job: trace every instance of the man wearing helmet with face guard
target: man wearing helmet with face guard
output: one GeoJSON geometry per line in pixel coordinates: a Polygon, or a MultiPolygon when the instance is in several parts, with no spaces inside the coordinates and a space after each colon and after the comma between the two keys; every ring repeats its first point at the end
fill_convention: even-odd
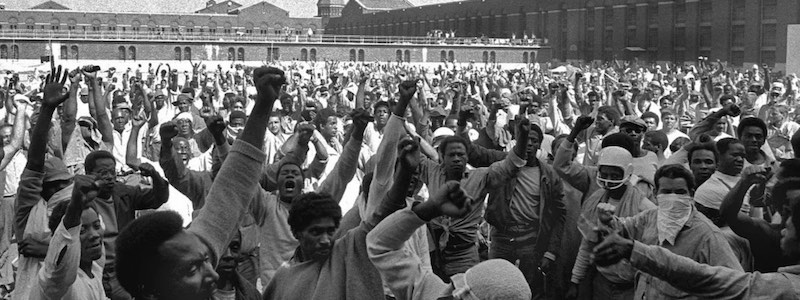
{"type": "MultiPolygon", "coordinates": [[[[583,228],[592,223],[597,223],[598,215],[597,204],[605,203],[614,207],[615,215],[629,217],[636,215],[641,212],[656,207],[640,190],[632,185],[631,178],[633,171],[633,158],[629,150],[622,147],[605,145],[600,152],[597,169],[592,171],[596,172],[594,180],[599,189],[595,188],[593,193],[585,199],[582,205],[582,214],[579,228],[583,228]]],[[[630,299],[633,295],[635,269],[625,262],[621,262],[617,264],[605,267],[597,267],[600,274],[591,279],[591,289],[595,299],[630,299]]],[[[577,259],[573,268],[571,282],[573,283],[568,290],[567,298],[577,297],[578,285],[586,275],[588,267],[592,264],[589,256],[596,240],[584,234],[577,259]]],[[[587,192],[593,190],[587,188],[587,192]]],[[[592,173],[587,170],[586,174],[592,173]]]]}

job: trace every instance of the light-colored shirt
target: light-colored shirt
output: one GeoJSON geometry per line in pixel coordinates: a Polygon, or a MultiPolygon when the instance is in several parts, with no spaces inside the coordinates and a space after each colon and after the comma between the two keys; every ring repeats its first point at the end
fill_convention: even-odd
{"type": "MultiPolygon", "coordinates": [[[[114,144],[112,151],[116,162],[116,170],[117,172],[130,170],[126,163],[126,158],[125,158],[127,146],[131,132],[132,126],[130,123],[127,123],[121,133],[116,130],[112,130],[113,134],[113,138],[114,144]]],[[[140,137],[142,132],[140,131],[140,137]]]]}
{"type": "MultiPolygon", "coordinates": [[[[719,209],[725,197],[741,178],[741,176],[732,176],[717,171],[699,187],[695,193],[694,197],[694,201],[708,208],[719,209]]],[[[750,210],[750,205],[747,197],[746,197],[741,209],[743,213],[749,214],[750,210]]]]}
{"type": "Polygon", "coordinates": [[[34,280],[30,296],[30,300],[48,299],[105,300],[106,296],[102,283],[103,267],[105,263],[103,254],[98,260],[92,262],[91,277],[79,268],[81,252],[80,235],[81,225],[66,229],[61,221],[49,244],[43,267],[39,270],[38,277],[34,280]]]}
{"type": "Polygon", "coordinates": [[[509,204],[509,208],[512,216],[515,220],[521,224],[531,223],[532,224],[538,224],[539,217],[540,193],[540,169],[538,166],[534,167],[525,166],[520,169],[516,179],[517,181],[509,204]]]}
{"type": "Polygon", "coordinates": [[[16,195],[22,173],[27,163],[26,154],[21,151],[17,151],[7,166],[5,170],[5,181],[4,196],[8,197],[16,195]]]}
{"type": "Polygon", "coordinates": [[[775,273],[763,273],[757,272],[747,273],[725,267],[708,265],[699,263],[689,258],[675,254],[662,247],[647,245],[635,240],[630,260],[632,265],[642,272],[654,275],[680,289],[698,297],[703,297],[707,299],[800,299],[800,265],[794,265],[781,268],[775,273]]]}
{"type": "MultiPolygon", "coordinates": [[[[676,254],[690,258],[697,262],[717,266],[721,266],[742,271],[742,267],[724,235],[711,221],[696,210],[692,210],[689,219],[678,233],[673,244],[659,241],[657,225],[658,209],[651,209],[633,217],[623,219],[622,226],[632,239],[650,245],[663,245],[662,247],[676,254]]],[[[693,299],[695,298],[666,282],[645,273],[639,273],[635,282],[635,299],[693,299]]]]}

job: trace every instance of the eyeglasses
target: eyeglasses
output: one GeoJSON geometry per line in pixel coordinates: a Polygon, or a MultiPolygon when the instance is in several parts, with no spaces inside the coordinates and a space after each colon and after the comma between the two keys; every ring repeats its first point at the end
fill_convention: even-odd
{"type": "Polygon", "coordinates": [[[627,127],[622,129],[625,133],[632,134],[630,133],[641,134],[644,130],[644,129],[636,127],[627,127]]]}

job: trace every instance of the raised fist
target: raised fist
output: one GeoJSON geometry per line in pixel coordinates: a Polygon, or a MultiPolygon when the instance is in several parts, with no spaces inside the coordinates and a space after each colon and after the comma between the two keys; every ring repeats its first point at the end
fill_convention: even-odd
{"type": "Polygon", "coordinates": [[[470,199],[467,196],[458,181],[448,181],[430,200],[434,200],[439,211],[439,214],[454,218],[459,218],[466,214],[469,210],[470,199]]]}
{"type": "Polygon", "coordinates": [[[164,141],[170,140],[178,135],[178,128],[177,124],[171,121],[169,121],[161,125],[159,132],[163,142],[164,141]]]}
{"type": "Polygon", "coordinates": [[[414,139],[405,139],[401,141],[398,147],[398,158],[401,164],[406,170],[413,171],[417,169],[421,161],[420,149],[419,142],[419,137],[415,137],[414,139]]]}
{"type": "Polygon", "coordinates": [[[139,165],[139,169],[142,176],[149,177],[151,177],[157,174],[158,174],[154,167],[151,164],[147,163],[143,163],[139,165]]]}
{"type": "Polygon", "coordinates": [[[580,131],[584,130],[588,128],[593,124],[594,120],[592,117],[584,115],[583,115],[579,117],[578,118],[575,123],[575,129],[580,131]]]}
{"type": "Polygon", "coordinates": [[[282,70],[272,67],[261,67],[254,70],[253,76],[254,83],[259,94],[266,96],[270,99],[277,99],[279,95],[281,88],[287,81],[285,74],[282,70]]]}
{"type": "Polygon", "coordinates": [[[224,120],[221,116],[215,115],[217,116],[212,116],[207,119],[207,126],[211,134],[216,137],[218,136],[222,136],[226,127],[226,124],[224,120]]]}
{"type": "Polygon", "coordinates": [[[410,81],[405,81],[400,84],[399,87],[400,96],[401,100],[403,99],[407,99],[409,100],[416,94],[417,90],[417,83],[416,81],[412,81],[408,80],[410,81]]]}

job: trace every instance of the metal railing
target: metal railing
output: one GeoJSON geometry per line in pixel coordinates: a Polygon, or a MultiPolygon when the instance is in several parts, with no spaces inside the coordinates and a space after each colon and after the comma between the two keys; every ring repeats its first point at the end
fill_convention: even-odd
{"type": "Polygon", "coordinates": [[[121,40],[164,41],[246,42],[303,43],[343,43],[366,44],[397,44],[420,45],[458,45],[481,46],[540,46],[544,44],[542,39],[516,40],[507,39],[458,37],[454,38],[442,38],[419,36],[370,36],[362,35],[298,34],[265,34],[255,31],[251,33],[232,30],[228,32],[221,30],[214,32],[205,31],[201,32],[194,31],[175,32],[171,31],[129,30],[125,31],[89,30],[78,29],[72,30],[2,29],[0,33],[0,38],[22,40],[121,40]]]}

